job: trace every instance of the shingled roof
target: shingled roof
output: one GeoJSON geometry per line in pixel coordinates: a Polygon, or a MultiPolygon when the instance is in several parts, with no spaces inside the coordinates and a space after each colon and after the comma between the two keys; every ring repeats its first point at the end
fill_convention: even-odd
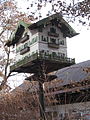
{"type": "Polygon", "coordinates": [[[66,67],[62,69],[58,70],[56,74],[58,78],[59,79],[63,81],[64,82],[60,83],[60,85],[64,85],[76,82],[79,82],[86,79],[90,79],[90,72],[87,72],[83,69],[88,68],[90,68],[90,60],[86,61],[70,66],[71,67],[66,67]]]}

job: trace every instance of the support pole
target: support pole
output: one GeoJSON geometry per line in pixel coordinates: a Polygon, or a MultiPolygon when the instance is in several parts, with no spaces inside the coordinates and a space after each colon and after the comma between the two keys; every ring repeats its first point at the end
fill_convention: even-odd
{"type": "Polygon", "coordinates": [[[40,115],[41,119],[39,120],[45,120],[45,110],[44,97],[44,93],[43,86],[43,82],[40,82],[39,80],[39,95],[40,107],[40,115]]]}

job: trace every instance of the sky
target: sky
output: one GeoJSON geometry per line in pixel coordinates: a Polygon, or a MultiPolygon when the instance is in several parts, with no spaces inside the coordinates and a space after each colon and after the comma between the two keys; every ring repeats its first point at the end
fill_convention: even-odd
{"type": "MultiPolygon", "coordinates": [[[[67,48],[68,52],[68,56],[72,58],[75,58],[76,62],[77,63],[84,62],[82,61],[90,60],[90,52],[89,54],[90,50],[90,30],[87,30],[87,27],[78,28],[80,27],[78,26],[74,27],[73,27],[79,34],[80,32],[80,34],[72,38],[68,39],[67,40],[67,44],[68,50],[67,48]]],[[[74,26],[76,25],[71,25],[74,26]]]]}
{"type": "MultiPolygon", "coordinates": [[[[89,55],[90,47],[90,37],[89,33],[90,35],[90,28],[88,27],[86,26],[82,26],[81,24],[77,24],[77,22],[73,23],[69,23],[75,30],[77,33],[81,33],[80,34],[72,38],[67,38],[67,49],[68,57],[73,58],[75,58],[76,63],[82,62],[90,59],[90,53],[89,55]],[[88,30],[87,28],[88,28],[89,28],[88,30]]],[[[28,6],[28,3],[24,2],[27,0],[20,0],[16,3],[18,3],[18,7],[22,9],[20,10],[26,11],[28,6]]],[[[43,13],[43,15],[42,13],[43,17],[46,17],[44,16],[47,12],[47,9],[49,9],[50,9],[50,5],[48,3],[47,8],[46,10],[46,8],[44,8],[42,9],[43,13]]],[[[27,11],[29,13],[30,11],[31,10],[27,11]]],[[[65,0],[67,1],[69,0],[65,0]]]]}

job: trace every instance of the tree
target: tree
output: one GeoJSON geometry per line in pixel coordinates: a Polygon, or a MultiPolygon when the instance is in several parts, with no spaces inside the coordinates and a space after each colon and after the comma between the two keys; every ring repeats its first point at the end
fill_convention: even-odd
{"type": "Polygon", "coordinates": [[[4,86],[6,89],[7,85],[6,85],[8,77],[10,77],[11,74],[8,69],[9,69],[9,66],[12,61],[14,61],[12,54],[13,55],[12,53],[15,53],[15,49],[13,49],[9,47],[9,48],[6,46],[5,45],[8,40],[12,38],[10,37],[12,33],[12,31],[14,31],[19,20],[22,20],[26,22],[30,22],[27,16],[25,16],[27,15],[23,13],[18,11],[16,5],[17,4],[13,1],[11,0],[7,0],[5,1],[1,1],[0,4],[0,52],[1,50],[0,59],[0,75],[2,79],[1,78],[0,90],[2,90],[4,86]]]}
{"type": "Polygon", "coordinates": [[[48,16],[53,13],[57,13],[57,12],[61,14],[63,17],[67,18],[68,22],[69,21],[75,22],[73,21],[78,20],[80,24],[81,22],[83,26],[84,25],[90,25],[90,21],[89,23],[90,17],[90,1],[88,0],[81,0],[83,1],[75,0],[69,0],[71,1],[67,0],[66,1],[62,0],[64,1],[60,0],[32,0],[32,2],[30,0],[26,0],[31,3],[30,4],[27,8],[27,10],[31,10],[29,11],[33,10],[30,14],[30,16],[34,16],[36,15],[37,17],[39,12],[39,18],[41,17],[41,13],[44,14],[42,13],[43,9],[44,9],[48,6],[49,6],[47,11],[47,14],[46,15],[48,16]]]}

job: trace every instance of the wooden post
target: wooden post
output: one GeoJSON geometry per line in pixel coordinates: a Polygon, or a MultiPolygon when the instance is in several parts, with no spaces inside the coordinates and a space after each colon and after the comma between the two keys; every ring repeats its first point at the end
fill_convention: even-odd
{"type": "Polygon", "coordinates": [[[45,110],[44,97],[44,93],[43,86],[43,82],[40,82],[39,80],[39,97],[40,107],[39,105],[40,109],[40,114],[41,120],[45,120],[45,110]]]}

